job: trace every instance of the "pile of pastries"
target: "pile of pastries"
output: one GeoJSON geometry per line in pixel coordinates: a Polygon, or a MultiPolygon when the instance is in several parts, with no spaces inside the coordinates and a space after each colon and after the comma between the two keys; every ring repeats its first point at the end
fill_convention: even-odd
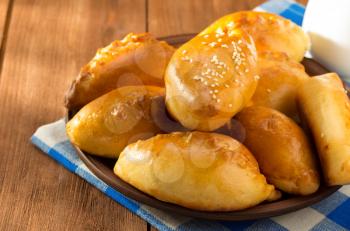
{"type": "Polygon", "coordinates": [[[300,62],[310,45],[308,37],[299,26],[284,18],[270,13],[246,11],[231,14],[218,19],[189,41],[177,48],[156,39],[150,34],[129,34],[124,39],[115,41],[106,47],[98,50],[96,56],[82,69],[66,94],[65,103],[69,110],[77,112],[66,125],[67,134],[72,143],[90,154],[117,159],[113,172],[123,180],[140,190],[160,200],[203,211],[233,211],[252,207],[262,202],[278,200],[283,194],[308,195],[315,193],[322,183],[328,186],[350,184],[350,103],[340,78],[334,73],[310,77],[300,62]]]}

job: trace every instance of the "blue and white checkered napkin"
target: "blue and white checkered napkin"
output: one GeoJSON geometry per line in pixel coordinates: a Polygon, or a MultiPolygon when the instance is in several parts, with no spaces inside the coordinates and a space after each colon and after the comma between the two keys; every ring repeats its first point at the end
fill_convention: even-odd
{"type": "MultiPolygon", "coordinates": [[[[239,222],[228,222],[201,220],[180,216],[166,212],[161,211],[134,201],[126,197],[106,184],[89,171],[85,165],[79,158],[68,140],[65,131],[65,122],[62,120],[40,127],[31,138],[32,142],[43,151],[72,172],[80,176],[114,200],[142,218],[160,230],[264,230],[295,230],[299,231],[306,230],[345,230],[350,229],[350,186],[344,186],[340,190],[321,202],[310,207],[282,216],[259,220],[239,222]]],[[[257,8],[256,10],[274,12],[292,20],[300,25],[302,21],[304,11],[304,7],[290,0],[270,0],[257,8]]]]}

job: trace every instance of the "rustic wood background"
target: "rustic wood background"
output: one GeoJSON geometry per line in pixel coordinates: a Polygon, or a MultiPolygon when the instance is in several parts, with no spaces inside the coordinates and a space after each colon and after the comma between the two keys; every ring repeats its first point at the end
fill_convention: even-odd
{"type": "MultiPolygon", "coordinates": [[[[28,140],[38,126],[56,120],[64,115],[63,94],[79,70],[94,54],[97,48],[104,46],[130,32],[139,32],[148,31],[157,36],[164,36],[173,34],[197,32],[213,21],[221,16],[234,11],[250,9],[263,2],[262,0],[134,0],[0,0],[0,171],[0,230],[151,230],[150,225],[109,198],[77,176],[71,173],[35,148],[28,140]]],[[[308,0],[300,0],[304,5],[308,0]]]]}

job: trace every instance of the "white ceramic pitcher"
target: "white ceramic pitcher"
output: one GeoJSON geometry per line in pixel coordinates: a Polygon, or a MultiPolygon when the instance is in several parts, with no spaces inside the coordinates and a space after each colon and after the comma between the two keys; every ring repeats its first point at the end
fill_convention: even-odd
{"type": "Polygon", "coordinates": [[[330,70],[336,72],[350,85],[350,0],[337,0],[333,1],[329,0],[309,0],[306,10],[303,22],[303,28],[309,35],[311,39],[311,50],[310,52],[314,59],[318,61],[330,70]]]}

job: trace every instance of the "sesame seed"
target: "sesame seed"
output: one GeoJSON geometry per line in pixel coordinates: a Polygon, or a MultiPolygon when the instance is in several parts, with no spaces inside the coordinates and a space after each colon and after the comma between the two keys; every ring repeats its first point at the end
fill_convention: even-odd
{"type": "Polygon", "coordinates": [[[247,69],[245,69],[245,73],[248,73],[250,71],[247,69]]]}
{"type": "Polygon", "coordinates": [[[216,32],[217,35],[222,36],[225,34],[222,28],[221,27],[217,29],[216,32]]]}
{"type": "Polygon", "coordinates": [[[210,45],[208,46],[215,47],[216,43],[217,42],[212,42],[208,44],[210,45]]]}
{"type": "Polygon", "coordinates": [[[215,84],[211,84],[211,87],[215,87],[215,84]]]}
{"type": "Polygon", "coordinates": [[[185,142],[188,143],[189,143],[192,137],[192,133],[190,133],[187,137],[185,142]]]}
{"type": "Polygon", "coordinates": [[[229,88],[229,85],[227,84],[223,85],[227,88],[229,88]]]}
{"type": "Polygon", "coordinates": [[[271,90],[272,89],[267,89],[267,93],[268,91],[270,94],[271,90]]]}
{"type": "Polygon", "coordinates": [[[203,78],[201,77],[196,75],[196,76],[193,77],[194,80],[201,80],[203,78]]]}
{"type": "Polygon", "coordinates": [[[207,38],[210,36],[207,34],[206,34],[202,37],[207,38]]]}
{"type": "Polygon", "coordinates": [[[231,104],[227,105],[231,108],[233,105],[231,104]]]}
{"type": "Polygon", "coordinates": [[[219,99],[217,99],[217,103],[220,103],[222,101],[219,99]]]}
{"type": "Polygon", "coordinates": [[[234,31],[232,30],[230,30],[228,34],[229,38],[230,37],[234,35],[234,31]]]}
{"type": "Polygon", "coordinates": [[[189,57],[187,56],[185,56],[181,58],[183,59],[181,60],[185,61],[189,60],[189,57]]]}
{"type": "Polygon", "coordinates": [[[182,53],[182,54],[186,54],[187,52],[187,50],[183,50],[182,53]]]}
{"type": "Polygon", "coordinates": [[[260,76],[256,75],[254,77],[255,80],[259,80],[260,78],[260,76]]]}
{"type": "Polygon", "coordinates": [[[213,91],[211,90],[210,89],[209,94],[213,94],[213,91]]]}
{"type": "Polygon", "coordinates": [[[221,47],[225,48],[229,48],[228,47],[226,44],[222,44],[221,47]]]}
{"type": "Polygon", "coordinates": [[[216,89],[213,91],[216,93],[218,93],[218,90],[216,89]]]}
{"type": "Polygon", "coordinates": [[[214,93],[212,96],[213,99],[216,99],[217,97],[214,93]]]}

